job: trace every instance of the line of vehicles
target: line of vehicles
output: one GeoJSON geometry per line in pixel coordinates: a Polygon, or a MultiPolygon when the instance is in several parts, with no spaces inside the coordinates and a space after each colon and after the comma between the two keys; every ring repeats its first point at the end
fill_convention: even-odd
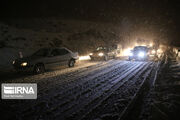
{"type": "MultiPolygon", "coordinates": [[[[79,59],[79,56],[77,52],[75,53],[68,49],[64,47],[60,48],[42,48],[33,54],[27,57],[17,59],[13,61],[13,65],[16,71],[32,71],[37,74],[45,72],[45,70],[62,65],[68,65],[69,67],[73,67],[78,59],[79,59]]],[[[92,60],[103,60],[107,61],[107,60],[116,58],[122,51],[121,48],[115,45],[116,46],[104,47],[99,47],[92,52],[89,56],[91,59],[92,60]]],[[[148,60],[150,57],[155,56],[156,56],[157,51],[156,51],[153,49],[149,48],[146,46],[135,46],[134,49],[131,50],[128,56],[128,60],[148,60]]]]}
{"type": "MultiPolygon", "coordinates": [[[[145,61],[146,60],[150,60],[155,59],[161,57],[162,53],[162,50],[153,48],[154,47],[142,46],[135,46],[133,49],[123,55],[126,56],[127,56],[129,61],[134,60],[141,60],[145,61]]],[[[90,55],[91,60],[107,60],[113,58],[115,58],[121,54],[122,50],[117,47],[99,47],[91,53],[90,53],[89,57],[90,55]]]]}

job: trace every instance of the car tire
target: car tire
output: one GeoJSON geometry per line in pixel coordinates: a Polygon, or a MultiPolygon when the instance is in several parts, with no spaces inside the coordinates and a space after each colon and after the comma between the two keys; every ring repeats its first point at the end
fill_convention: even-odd
{"type": "Polygon", "coordinates": [[[104,60],[107,61],[108,60],[108,56],[104,56],[104,60]]]}
{"type": "Polygon", "coordinates": [[[34,73],[38,74],[43,73],[45,72],[45,68],[43,64],[38,64],[36,65],[35,65],[34,69],[34,73]]]}
{"type": "Polygon", "coordinates": [[[116,55],[115,56],[114,54],[113,59],[116,59],[116,55]]]}
{"type": "Polygon", "coordinates": [[[147,58],[145,58],[144,61],[149,61],[149,59],[147,58]]]}
{"type": "Polygon", "coordinates": [[[94,57],[90,57],[92,62],[93,60],[94,62],[94,57]]]}
{"type": "Polygon", "coordinates": [[[74,67],[75,63],[75,61],[76,60],[72,59],[68,62],[68,66],[70,67],[74,67]]]}

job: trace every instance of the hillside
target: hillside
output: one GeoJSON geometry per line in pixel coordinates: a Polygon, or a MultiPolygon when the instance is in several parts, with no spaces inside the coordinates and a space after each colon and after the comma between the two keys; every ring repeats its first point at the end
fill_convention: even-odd
{"type": "Polygon", "coordinates": [[[16,58],[18,58],[18,52],[22,52],[24,56],[30,55],[31,54],[38,49],[42,47],[51,47],[55,46],[57,47],[64,46],[74,51],[80,52],[78,53],[81,54],[87,54],[91,51],[98,46],[113,43],[119,41],[119,35],[120,29],[112,24],[108,23],[100,23],[87,21],[77,20],[69,20],[55,19],[51,18],[47,19],[34,18],[32,19],[13,19],[6,22],[7,23],[1,22],[0,25],[0,59],[1,57],[0,64],[1,68],[5,68],[5,66],[11,66],[11,62],[16,58]]]}

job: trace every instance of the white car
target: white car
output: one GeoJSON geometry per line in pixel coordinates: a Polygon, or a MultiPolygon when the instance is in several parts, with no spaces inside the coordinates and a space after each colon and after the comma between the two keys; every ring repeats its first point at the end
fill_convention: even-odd
{"type": "Polygon", "coordinates": [[[74,53],[68,49],[63,47],[64,48],[42,48],[40,49],[32,55],[30,56],[18,59],[16,59],[13,63],[14,68],[18,71],[34,71],[36,73],[42,73],[47,69],[55,67],[62,65],[68,65],[69,67],[73,67],[75,63],[78,58],[78,53],[74,53]]]}

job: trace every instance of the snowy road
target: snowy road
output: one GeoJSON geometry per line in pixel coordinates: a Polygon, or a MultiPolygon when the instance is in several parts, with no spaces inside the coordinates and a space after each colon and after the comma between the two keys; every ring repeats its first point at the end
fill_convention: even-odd
{"type": "Polygon", "coordinates": [[[111,60],[107,62],[89,62],[82,64],[80,64],[73,68],[67,68],[59,70],[53,71],[48,72],[40,75],[29,76],[12,80],[9,80],[5,82],[22,83],[38,83],[38,100],[1,100],[0,105],[0,109],[1,113],[7,113],[2,116],[11,119],[15,117],[18,119],[30,119],[28,120],[37,119],[54,119],[61,120],[68,119],[77,120],[108,119],[120,119],[123,114],[128,107],[135,96],[140,89],[144,82],[148,79],[152,79],[154,72],[156,69],[156,63],[150,62],[140,62],[142,61],[133,62],[116,60],[111,60]],[[9,113],[13,116],[8,116],[9,113]]]}

